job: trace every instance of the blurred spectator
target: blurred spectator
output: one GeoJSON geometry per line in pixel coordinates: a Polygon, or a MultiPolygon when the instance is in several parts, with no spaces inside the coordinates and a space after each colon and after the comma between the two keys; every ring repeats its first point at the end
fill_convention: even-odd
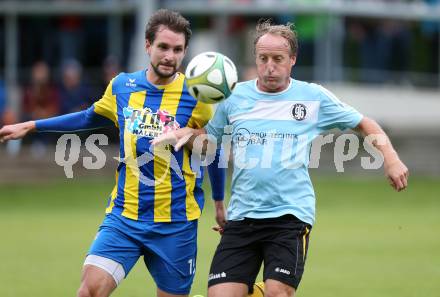
{"type": "MultiPolygon", "coordinates": [[[[121,72],[121,67],[120,62],[118,58],[114,56],[108,56],[104,61],[102,68],[102,74],[100,83],[98,87],[95,91],[95,95],[92,98],[96,100],[102,96],[109,82],[121,72]]],[[[111,143],[118,143],[119,139],[119,134],[117,130],[110,127],[101,129],[103,130],[101,131],[109,137],[111,143]]]]}
{"type": "MultiPolygon", "coordinates": [[[[440,29],[440,21],[426,21],[422,23],[422,34],[425,42],[426,42],[428,50],[429,71],[433,73],[437,73],[440,71],[439,66],[439,53],[440,33],[439,35],[440,29]]],[[[440,0],[425,0],[423,1],[432,7],[440,8],[440,0]]]]}
{"type": "MultiPolygon", "coordinates": [[[[23,90],[23,108],[22,119],[23,121],[32,120],[56,116],[60,114],[60,104],[59,93],[57,89],[51,81],[50,74],[50,70],[46,62],[42,61],[34,63],[31,70],[31,80],[29,85],[23,90]]],[[[46,143],[55,141],[57,137],[53,134],[47,133],[47,134],[35,136],[33,135],[27,139],[31,144],[30,150],[31,154],[34,158],[41,158],[47,151],[46,143]]]]}
{"type": "Polygon", "coordinates": [[[114,56],[108,56],[105,60],[103,66],[103,83],[106,87],[112,78],[113,79],[116,75],[118,75],[120,71],[120,63],[118,59],[114,56]]]}
{"type": "MultiPolygon", "coordinates": [[[[314,77],[313,66],[316,64],[321,64],[318,56],[317,55],[316,48],[321,48],[323,39],[321,37],[325,31],[325,27],[328,26],[325,16],[317,15],[316,16],[310,15],[300,15],[294,17],[295,30],[297,31],[299,42],[298,57],[295,70],[294,70],[296,78],[303,80],[309,80],[318,79],[314,77]]],[[[324,51],[319,51],[318,55],[325,55],[324,51]]]]}
{"type": "MultiPolygon", "coordinates": [[[[0,126],[12,124],[17,122],[14,113],[8,108],[7,99],[7,95],[5,86],[3,81],[0,78],[0,126]]],[[[13,140],[6,143],[6,152],[9,156],[13,156],[17,155],[20,149],[21,145],[21,140],[13,140]]]]}
{"type": "Polygon", "coordinates": [[[62,81],[60,87],[60,94],[61,114],[64,114],[79,111],[87,108],[91,103],[91,96],[89,90],[86,86],[82,81],[82,67],[78,61],[71,59],[64,62],[62,68],[62,81]]]}
{"type": "Polygon", "coordinates": [[[6,93],[3,81],[1,79],[0,81],[0,127],[4,125],[4,116],[6,109],[6,93]]]}
{"type": "Polygon", "coordinates": [[[351,19],[349,22],[349,30],[353,39],[359,41],[360,53],[361,81],[379,83],[388,82],[392,80],[400,81],[405,79],[405,73],[408,69],[408,63],[410,59],[410,52],[411,36],[407,23],[391,20],[365,20],[351,19]],[[399,73],[399,77],[393,76],[392,71],[399,73]]]}
{"type": "Polygon", "coordinates": [[[8,108],[7,99],[7,95],[5,86],[3,81],[0,78],[0,126],[11,124],[16,122],[16,119],[14,113],[8,108]]]}
{"type": "Polygon", "coordinates": [[[60,115],[59,95],[57,90],[51,82],[50,79],[50,70],[47,64],[43,61],[39,61],[34,64],[32,68],[30,85],[27,86],[24,91],[23,104],[23,120],[32,120],[60,115]]]}
{"type": "Polygon", "coordinates": [[[102,65],[101,71],[100,71],[99,76],[95,81],[92,90],[92,102],[102,97],[109,82],[121,72],[120,61],[114,56],[111,55],[106,57],[102,65]]]}
{"type": "MultiPolygon", "coordinates": [[[[77,59],[81,59],[82,57],[81,52],[84,38],[84,34],[82,28],[82,17],[78,15],[63,15],[58,18],[58,23],[60,47],[60,60],[63,61],[74,58],[77,59]]],[[[57,0],[60,2],[78,2],[78,0],[57,0]]]]}
{"type": "Polygon", "coordinates": [[[56,59],[57,55],[56,46],[58,42],[56,34],[56,26],[54,26],[54,20],[50,16],[40,15],[30,15],[22,18],[18,18],[19,22],[19,32],[20,36],[19,45],[20,45],[19,58],[20,63],[24,66],[29,67],[34,61],[43,60],[50,65],[54,65],[58,62],[56,59]]]}

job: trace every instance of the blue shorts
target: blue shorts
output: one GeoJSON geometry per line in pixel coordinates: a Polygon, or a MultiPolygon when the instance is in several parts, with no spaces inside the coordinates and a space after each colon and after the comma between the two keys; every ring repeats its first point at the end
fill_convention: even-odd
{"type": "Polygon", "coordinates": [[[112,214],[107,214],[91,247],[88,254],[111,259],[121,264],[125,272],[125,278],[140,257],[144,255],[144,261],[158,288],[168,293],[185,295],[189,294],[195,273],[195,269],[197,249],[197,221],[166,223],[140,222],[112,214]]]}

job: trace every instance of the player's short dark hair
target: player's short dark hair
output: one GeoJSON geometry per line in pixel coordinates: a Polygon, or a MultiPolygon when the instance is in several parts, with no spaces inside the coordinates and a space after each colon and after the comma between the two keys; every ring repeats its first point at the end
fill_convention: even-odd
{"type": "Polygon", "coordinates": [[[290,49],[290,56],[297,56],[298,48],[298,42],[297,33],[294,28],[294,24],[289,22],[285,25],[280,25],[272,24],[271,19],[260,19],[257,24],[256,29],[254,41],[254,50],[255,52],[256,45],[259,40],[263,35],[268,34],[278,35],[284,38],[288,41],[290,49]]]}
{"type": "Polygon", "coordinates": [[[156,34],[160,26],[162,25],[166,27],[172,31],[176,33],[183,33],[185,37],[185,48],[188,45],[192,32],[190,28],[190,24],[188,20],[183,17],[180,13],[173,11],[165,9],[160,9],[151,16],[149,21],[146,26],[145,39],[152,43],[153,43],[156,37],[156,34]]]}

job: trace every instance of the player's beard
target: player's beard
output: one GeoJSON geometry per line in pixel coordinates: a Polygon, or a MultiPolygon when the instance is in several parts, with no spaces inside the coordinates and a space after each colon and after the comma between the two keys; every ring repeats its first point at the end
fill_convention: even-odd
{"type": "Polygon", "coordinates": [[[157,66],[151,63],[153,70],[156,74],[158,76],[161,78],[169,78],[175,75],[177,71],[176,66],[177,65],[168,64],[158,63],[157,66]],[[166,73],[162,72],[159,68],[160,65],[168,66],[169,67],[173,67],[173,71],[169,72],[171,73],[166,73]]]}

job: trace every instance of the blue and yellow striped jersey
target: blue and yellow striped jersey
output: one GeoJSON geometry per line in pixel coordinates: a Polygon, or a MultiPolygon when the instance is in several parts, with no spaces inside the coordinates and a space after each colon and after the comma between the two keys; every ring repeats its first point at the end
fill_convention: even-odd
{"type": "Polygon", "coordinates": [[[116,175],[116,184],[110,196],[106,212],[124,216],[133,220],[161,222],[175,222],[193,220],[199,218],[204,203],[203,194],[201,187],[202,177],[198,177],[191,167],[191,152],[185,148],[177,152],[168,146],[162,147],[150,146],[149,140],[154,137],[168,130],[186,126],[194,128],[202,128],[212,116],[212,110],[211,106],[196,100],[188,93],[184,75],[179,73],[177,78],[170,84],[162,86],[156,86],[148,82],[146,78],[146,70],[131,73],[121,73],[110,82],[103,97],[94,104],[94,112],[113,121],[119,130],[120,140],[120,161],[116,175]]]}

